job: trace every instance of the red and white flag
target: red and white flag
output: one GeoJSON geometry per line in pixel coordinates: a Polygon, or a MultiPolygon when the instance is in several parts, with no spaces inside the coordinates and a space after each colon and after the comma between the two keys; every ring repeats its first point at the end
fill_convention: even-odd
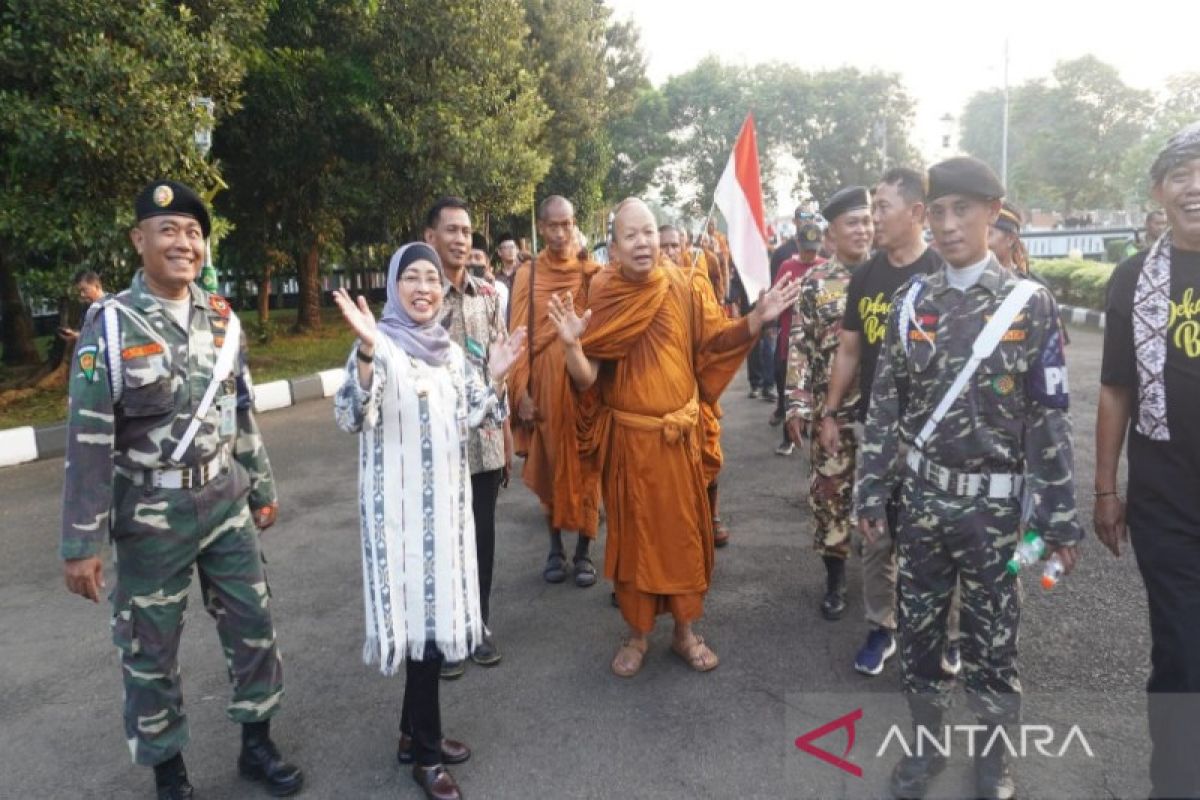
{"type": "Polygon", "coordinates": [[[726,219],[731,256],[751,302],[755,301],[760,290],[769,288],[770,281],[766,226],[754,121],[751,113],[744,122],[724,172],[716,188],[714,201],[726,219]]]}

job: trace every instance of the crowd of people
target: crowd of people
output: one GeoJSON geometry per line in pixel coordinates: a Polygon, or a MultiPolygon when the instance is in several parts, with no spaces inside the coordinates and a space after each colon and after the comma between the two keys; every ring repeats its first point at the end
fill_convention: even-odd
{"type": "MultiPolygon", "coordinates": [[[[456,197],[441,198],[427,213],[422,239],[401,246],[389,260],[383,313],[340,290],[333,299],[356,338],[334,406],[336,425],[360,438],[358,508],[363,552],[364,661],[406,676],[396,757],[430,798],[462,797],[448,766],[467,761],[471,748],[442,734],[439,682],[503,660],[490,614],[498,494],[520,459],[522,480],[540,503],[547,533],[543,580],[592,588],[602,572],[627,628],[609,668],[624,679],[641,671],[658,616],[673,618],[669,649],[691,670],[711,672],[721,659],[697,629],[719,549],[735,538],[719,518],[722,395],[745,363],[753,395],[776,404],[769,422],[782,428],[778,453],[807,452],[813,544],[827,575],[818,614],[833,622],[847,613],[847,560],[859,552],[867,633],[852,668],[876,676],[897,652],[913,726],[939,731],[958,674],[984,740],[1021,720],[1018,583],[1006,566],[1026,529],[1035,529],[1069,574],[1084,534],[1077,508],[1064,329],[1052,293],[1030,274],[1020,239],[1021,218],[994,172],[974,158],[952,158],[923,171],[891,169],[873,187],[846,186],[821,202],[820,216],[799,210],[794,238],[773,253],[770,289],[747,298],[726,238],[710,223],[695,238],[633,197],[615,206],[605,265],[582,248],[570,199],[551,195],[536,210],[542,251],[527,255],[509,235],[496,242],[497,267],[473,236],[470,206],[456,197]],[[603,518],[603,557],[593,555],[603,518]]],[[[143,264],[128,290],[98,296],[77,337],[72,373],[61,552],[68,589],[98,603],[104,580],[100,549],[109,537],[117,553],[112,636],[121,654],[127,740],[135,762],[153,767],[158,798],[193,796],[182,753],[189,736],[178,679],[177,650],[193,570],[228,657],[234,692],[227,713],[244,731],[238,771],[279,797],[300,791],[304,773],[282,757],[269,734],[283,685],[257,533],[274,522],[278,506],[270,462],[255,422],[245,340],[228,302],[196,285],[211,222],[203,200],[183,184],[159,180],[136,197],[132,242],[143,264]]],[[[1128,527],[1149,594],[1153,642],[1150,715],[1154,796],[1197,797],[1200,773],[1188,749],[1195,720],[1154,696],[1200,691],[1198,616],[1200,430],[1189,412],[1200,372],[1200,127],[1199,123],[1175,134],[1151,167],[1152,194],[1170,224],[1152,247],[1119,265],[1110,284],[1098,420],[1094,525],[1101,542],[1118,556],[1128,527]],[[1129,506],[1120,495],[1117,466],[1129,432],[1129,506]]],[[[903,756],[890,777],[896,797],[921,797],[947,761],[934,749],[903,756]]],[[[974,753],[977,796],[1010,799],[1017,791],[1004,747],[974,753]]]]}

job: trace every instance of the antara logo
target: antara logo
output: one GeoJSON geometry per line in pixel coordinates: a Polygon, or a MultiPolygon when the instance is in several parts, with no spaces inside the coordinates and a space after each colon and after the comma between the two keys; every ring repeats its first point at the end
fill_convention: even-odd
{"type": "MultiPolygon", "coordinates": [[[[917,725],[910,741],[901,725],[892,724],[873,757],[882,759],[894,748],[905,756],[921,755],[934,752],[950,757],[958,742],[962,743],[968,756],[987,755],[995,748],[1003,748],[1011,758],[1045,757],[1061,759],[1074,749],[1090,758],[1096,757],[1079,725],[1072,725],[1060,742],[1052,725],[1017,725],[1015,737],[1002,726],[968,725],[947,725],[939,730],[917,725]]],[[[849,757],[857,738],[856,723],[863,718],[863,710],[859,708],[814,729],[797,738],[794,743],[797,748],[855,777],[863,777],[862,767],[850,761],[849,757]],[[814,742],[842,729],[846,730],[846,745],[840,755],[818,746],[814,742]]]]}

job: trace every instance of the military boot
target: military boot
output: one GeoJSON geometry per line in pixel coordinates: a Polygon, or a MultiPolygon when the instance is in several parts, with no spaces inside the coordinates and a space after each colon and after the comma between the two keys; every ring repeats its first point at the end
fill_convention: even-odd
{"type": "Polygon", "coordinates": [[[193,789],[188,779],[186,768],[181,754],[177,754],[167,761],[154,766],[157,800],[193,800],[193,789]]]}
{"type": "Polygon", "coordinates": [[[269,734],[269,720],[255,723],[243,724],[242,748],[238,761],[238,771],[242,777],[262,783],[270,794],[277,797],[289,796],[299,792],[303,785],[304,779],[302,771],[296,766],[284,761],[269,734]]]}
{"type": "Polygon", "coordinates": [[[988,726],[987,730],[979,734],[976,740],[974,767],[977,798],[984,800],[1011,800],[1016,797],[1016,789],[1009,761],[1008,747],[1003,740],[998,737],[992,742],[992,738],[997,728],[996,724],[981,720],[980,724],[988,726]],[[991,747],[982,752],[990,741],[991,747]]]}
{"type": "Polygon", "coordinates": [[[846,610],[846,586],[845,559],[825,555],[823,559],[827,574],[826,591],[820,607],[822,616],[827,620],[834,621],[842,618],[846,610]]]}
{"type": "Polygon", "coordinates": [[[891,776],[891,791],[897,800],[919,799],[924,797],[931,781],[945,769],[947,758],[922,735],[922,727],[940,741],[943,728],[942,711],[926,702],[915,702],[910,696],[909,700],[913,718],[912,755],[903,756],[893,769],[891,776]]]}

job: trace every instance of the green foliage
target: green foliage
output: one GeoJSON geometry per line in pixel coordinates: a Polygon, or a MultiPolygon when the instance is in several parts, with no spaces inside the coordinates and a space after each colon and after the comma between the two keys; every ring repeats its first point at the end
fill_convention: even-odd
{"type": "Polygon", "coordinates": [[[27,293],[50,298],[63,296],[69,274],[81,265],[96,269],[113,285],[127,279],[131,266],[127,231],[132,221],[132,198],[146,182],[167,175],[205,189],[218,184],[217,167],[204,161],[193,143],[196,129],[212,124],[192,100],[202,96],[213,98],[218,123],[239,105],[244,46],[261,31],[269,0],[201,0],[173,3],[96,0],[9,0],[0,9],[0,162],[5,190],[0,196],[0,248],[6,261],[16,266],[27,293]]]}
{"type": "MultiPolygon", "coordinates": [[[[1120,174],[1128,152],[1141,139],[1152,107],[1151,94],[1125,86],[1115,68],[1090,55],[1056,64],[1050,80],[1037,79],[1010,89],[1008,190],[1011,199],[1021,205],[1057,208],[1065,214],[1084,209],[1120,205],[1129,192],[1120,174]]],[[[967,152],[986,161],[1000,171],[1003,93],[988,89],[973,96],[966,105],[961,120],[961,147],[967,152]]]]}
{"type": "Polygon", "coordinates": [[[1059,303],[1100,310],[1104,308],[1107,285],[1114,268],[1113,264],[1080,259],[1049,259],[1030,261],[1030,270],[1044,280],[1051,289],[1059,303]]]}
{"type": "Polygon", "coordinates": [[[1125,201],[1148,210],[1155,205],[1149,199],[1149,168],[1169,137],[1186,125],[1200,119],[1200,71],[1174,75],[1167,80],[1140,140],[1124,154],[1119,175],[1119,182],[1126,194],[1125,201]]]}

